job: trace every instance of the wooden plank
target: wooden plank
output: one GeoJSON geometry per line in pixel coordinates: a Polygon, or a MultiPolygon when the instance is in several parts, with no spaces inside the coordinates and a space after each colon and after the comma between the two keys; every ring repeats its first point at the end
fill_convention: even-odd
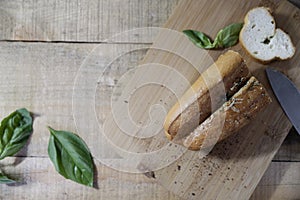
{"type": "Polygon", "coordinates": [[[155,183],[154,179],[150,179],[142,174],[131,174],[115,171],[95,161],[97,174],[97,188],[90,188],[65,179],[56,172],[53,165],[48,158],[40,158],[29,157],[25,158],[6,158],[1,164],[1,169],[11,176],[17,178],[21,182],[9,185],[0,184],[0,199],[30,199],[34,200],[45,199],[59,199],[63,200],[72,199],[110,199],[114,200],[121,199],[140,199],[151,200],[170,199],[179,200],[180,198],[176,196],[161,186],[155,183]]]}
{"type": "Polygon", "coordinates": [[[257,190],[256,190],[251,198],[251,200],[262,199],[265,197],[265,199],[280,200],[298,200],[299,198],[299,185],[277,185],[275,186],[259,186],[257,190]]]}
{"type": "Polygon", "coordinates": [[[272,162],[255,190],[254,191],[250,199],[265,199],[284,200],[298,199],[300,198],[300,194],[299,190],[300,186],[300,175],[299,171],[300,167],[300,162],[272,162]]]}
{"type": "MultiPolygon", "coordinates": [[[[34,43],[17,43],[1,42],[0,55],[0,72],[3,77],[0,82],[0,119],[16,109],[21,107],[25,107],[35,114],[34,127],[34,133],[31,138],[30,143],[26,149],[19,153],[20,156],[47,156],[46,148],[49,134],[46,126],[50,125],[57,129],[63,129],[76,132],[75,122],[73,116],[74,112],[72,109],[72,97],[75,80],[79,69],[87,55],[95,48],[102,45],[88,44],[78,44],[34,43]]],[[[114,61],[109,67],[109,71],[103,79],[99,80],[99,84],[103,86],[103,92],[109,93],[114,85],[116,80],[126,71],[135,66],[143,56],[149,45],[137,44],[125,44],[121,45],[115,44],[105,44],[106,55],[96,57],[94,69],[100,76],[110,58],[110,52],[115,51],[120,53],[124,52],[127,54],[114,61]],[[129,52],[133,49],[140,49],[133,52],[129,52]]],[[[81,134],[93,151],[98,145],[98,141],[88,134],[83,132],[81,134]]],[[[98,105],[100,107],[109,104],[110,99],[103,98],[98,105]]],[[[83,96],[87,91],[81,90],[83,96]]],[[[85,104],[81,104],[81,108],[84,109],[85,104]]],[[[97,132],[97,127],[92,131],[97,132]]],[[[102,93],[97,93],[103,97],[102,93]]]]}
{"type": "MultiPolygon", "coordinates": [[[[15,1],[3,0],[0,3],[0,40],[16,40],[61,41],[71,41],[100,42],[114,34],[135,28],[148,27],[161,27],[169,17],[179,0],[172,0],[162,1],[156,0],[148,1],[128,0],[124,1],[120,0],[111,1],[107,0],[93,1],[82,0],[74,2],[69,2],[61,0],[53,0],[42,2],[37,2],[33,0],[26,1],[18,0],[15,1]]],[[[152,39],[141,40],[138,35],[128,38],[128,41],[141,42],[148,42],[152,39]]],[[[148,33],[151,38],[157,33],[148,33]]],[[[295,0],[292,2],[297,3],[295,0]]]]}
{"type": "Polygon", "coordinates": [[[296,131],[295,129],[292,129],[286,138],[278,151],[273,159],[273,160],[280,161],[300,161],[300,139],[299,135],[296,131]]]}
{"type": "MultiPolygon", "coordinates": [[[[146,177],[142,174],[129,174],[113,170],[95,161],[97,168],[97,184],[98,189],[89,188],[75,183],[65,179],[56,173],[53,166],[48,158],[35,157],[19,158],[7,158],[1,162],[1,169],[15,178],[19,179],[21,182],[14,185],[0,185],[0,199],[45,199],[103,199],[130,199],[134,198],[141,199],[153,199],[157,200],[164,199],[182,199],[156,183],[155,179],[146,177]]],[[[300,185],[299,162],[272,162],[258,185],[250,199],[298,199],[300,195],[299,190],[300,185]]]]}
{"type": "MultiPolygon", "coordinates": [[[[112,1],[108,0],[94,1],[81,0],[72,2],[61,0],[40,1],[30,0],[26,1],[20,0],[13,1],[7,0],[0,1],[0,40],[18,40],[51,41],[71,41],[100,42],[114,34],[132,29],[152,26],[159,27],[167,20],[178,0],[166,0],[168,1],[152,0],[143,1],[135,0],[116,0],[112,1]]],[[[127,39],[129,41],[150,42],[147,40],[142,40],[137,34],[127,39]]],[[[147,33],[154,37],[156,33],[147,33]]]]}

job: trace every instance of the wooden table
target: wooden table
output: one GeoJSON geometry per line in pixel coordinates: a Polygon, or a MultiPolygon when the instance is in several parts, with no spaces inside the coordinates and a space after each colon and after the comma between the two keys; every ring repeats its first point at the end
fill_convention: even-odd
{"type": "MultiPolygon", "coordinates": [[[[154,182],[156,181],[141,174],[121,173],[105,166],[96,160],[98,179],[98,189],[89,188],[67,181],[56,173],[47,155],[47,144],[49,134],[45,126],[50,125],[56,128],[76,132],[76,126],[72,112],[72,95],[73,84],[79,69],[85,59],[98,44],[113,45],[120,50],[132,47],[142,49],[122,58],[114,63],[113,70],[109,71],[103,80],[108,88],[115,84],[114,76],[122,71],[127,70],[122,63],[135,64],[143,57],[155,34],[145,37],[138,34],[119,44],[118,39],[108,41],[104,40],[114,34],[134,28],[154,26],[158,27],[163,25],[178,2],[178,0],[153,0],[149,1],[129,0],[72,1],[56,0],[45,1],[23,0],[1,0],[0,5],[0,72],[5,75],[2,79],[0,98],[0,118],[20,107],[26,107],[36,114],[34,129],[42,132],[32,134],[29,144],[16,156],[0,161],[0,168],[7,173],[22,180],[19,184],[11,185],[0,185],[0,199],[181,199],[154,182]],[[45,86],[43,90],[37,90],[36,84],[45,86]],[[60,82],[50,82],[58,77],[60,82]],[[34,72],[37,77],[29,77],[34,72]]],[[[293,129],[282,145],[250,199],[300,199],[300,137],[293,129]]],[[[90,143],[95,144],[88,135],[83,138],[90,143]]]]}

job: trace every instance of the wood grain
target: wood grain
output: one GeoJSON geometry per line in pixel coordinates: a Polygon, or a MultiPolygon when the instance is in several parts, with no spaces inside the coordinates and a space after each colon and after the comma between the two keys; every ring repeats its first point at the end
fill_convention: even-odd
{"type": "Polygon", "coordinates": [[[161,186],[155,183],[154,179],[150,179],[142,174],[129,174],[117,172],[101,164],[96,161],[97,170],[98,175],[96,184],[98,188],[91,188],[77,184],[64,178],[57,173],[56,172],[52,164],[48,158],[36,158],[32,157],[22,158],[7,158],[4,166],[1,165],[2,170],[9,174],[13,177],[19,179],[19,183],[8,185],[0,184],[0,199],[29,199],[36,200],[41,198],[48,199],[60,199],[62,200],[73,199],[144,199],[148,200],[155,199],[174,199],[179,200],[180,198],[171,193],[161,186]]]}
{"type": "MultiPolygon", "coordinates": [[[[7,172],[25,181],[17,186],[0,185],[0,199],[79,199],[86,198],[133,199],[182,199],[168,191],[168,189],[158,184],[156,180],[144,176],[118,172],[97,162],[99,191],[80,186],[64,179],[54,172],[53,166],[48,161],[46,149],[48,138],[48,133],[44,126],[51,124],[57,128],[73,131],[77,131],[72,110],[72,91],[77,73],[84,60],[97,45],[93,44],[62,44],[20,43],[0,42],[0,68],[2,76],[0,97],[1,101],[0,114],[1,118],[20,106],[27,107],[36,114],[34,128],[34,133],[28,146],[14,158],[1,161],[1,167],[7,172]]],[[[68,42],[75,41],[98,42],[117,32],[137,27],[163,25],[177,1],[145,1],[144,4],[137,1],[100,1],[100,11],[95,8],[96,2],[88,3],[81,1],[74,3],[62,1],[55,1],[41,2],[21,1],[0,1],[1,13],[0,33],[1,40],[64,41],[68,42]],[[103,14],[104,18],[96,17],[103,14]]],[[[282,127],[286,130],[280,133],[273,130],[277,128],[263,134],[261,141],[274,144],[272,149],[255,145],[260,152],[252,155],[247,152],[234,158],[233,150],[223,153],[223,149],[231,148],[230,142],[238,141],[241,145],[240,150],[248,145],[252,148],[253,143],[245,144],[244,140],[248,139],[249,135],[233,138],[227,142],[220,144],[213,154],[213,159],[201,160],[200,165],[204,160],[207,166],[202,168],[202,176],[199,172],[198,165],[193,166],[193,172],[205,182],[218,184],[209,177],[215,176],[219,166],[226,171],[219,177],[228,184],[228,178],[237,178],[246,179],[254,171],[244,168],[237,171],[229,167],[225,167],[224,163],[236,165],[236,160],[241,159],[237,164],[248,165],[251,159],[258,160],[256,168],[262,159],[266,164],[270,161],[263,158],[275,153],[290,126],[282,124],[276,127],[282,127]]],[[[279,166],[276,162],[271,164],[262,180],[262,185],[259,184],[253,194],[252,199],[298,199],[299,175],[297,162],[279,166]],[[288,176],[283,175],[286,170],[288,176]]],[[[144,56],[146,49],[129,53],[114,62],[100,81],[103,92],[109,96],[118,79],[144,56]]],[[[291,31],[296,31],[299,23],[299,12],[285,2],[281,4],[271,1],[263,1],[262,5],[269,4],[279,9],[275,12],[275,17],[279,22],[279,26],[291,31]]],[[[294,134],[289,141],[284,143],[275,160],[299,161],[299,147],[297,138],[294,134]]],[[[168,182],[170,177],[188,182],[184,177],[174,175],[178,169],[178,165],[173,164],[162,177],[161,172],[155,173],[159,183],[164,185],[168,182]]],[[[181,60],[179,66],[173,65],[173,60],[172,65],[191,82],[199,75],[198,71],[181,60]]],[[[79,134],[87,141],[93,153],[97,154],[99,147],[98,141],[90,133],[80,132],[79,134]]],[[[298,63],[293,60],[289,62],[272,63],[272,66],[282,69],[287,73],[297,75],[299,70],[281,65],[293,66],[298,63]]],[[[150,43],[155,34],[146,33],[152,37],[146,37],[139,35],[127,38],[128,42],[150,43]]],[[[149,47],[149,45],[141,44],[133,45],[119,44],[111,48],[125,52],[131,49],[149,47]]],[[[97,93],[99,106],[109,112],[108,99],[103,97],[102,93],[97,93]]],[[[105,55],[99,59],[95,59],[95,66],[101,69],[105,68],[105,55]]],[[[180,171],[189,170],[191,164],[185,161],[186,157],[181,161],[187,164],[180,166],[180,171]]],[[[249,191],[248,183],[240,186],[230,183],[234,188],[249,191]]],[[[219,21],[213,30],[209,28],[207,33],[214,34],[223,24],[219,21]]],[[[167,101],[167,93],[164,106],[166,110],[175,101],[175,97],[167,101]]],[[[252,6],[256,2],[239,3],[246,9],[252,6]]],[[[82,104],[82,119],[89,115],[82,104]]],[[[193,188],[188,191],[183,196],[193,197],[193,188]]],[[[219,53],[215,52],[209,52],[214,59],[219,53]]],[[[279,117],[274,121],[285,121],[285,117],[279,117]]],[[[82,101],[86,100],[85,91],[82,91],[82,101]]],[[[170,184],[171,190],[177,190],[176,186],[170,184]]],[[[260,65],[251,61],[247,61],[252,65],[260,65]]],[[[156,56],[162,52],[152,51],[156,56]]],[[[171,56],[162,63],[172,60],[171,56]]],[[[251,192],[246,192],[245,196],[250,196],[251,192]]],[[[185,84],[179,88],[184,91],[185,84]]],[[[231,0],[227,6],[231,9],[231,0]]],[[[260,178],[254,177],[256,183],[260,178]]],[[[264,170],[260,169],[259,177],[264,170]]],[[[194,188],[201,191],[202,187],[194,188]]],[[[255,69],[254,73],[261,73],[255,69]]],[[[242,51],[238,45],[237,50],[242,51]]],[[[227,15],[225,19],[231,18],[227,15]]],[[[209,11],[213,10],[211,6],[209,11]]]]}
{"type": "Polygon", "coordinates": [[[262,178],[256,189],[253,193],[250,199],[252,200],[259,199],[269,199],[280,200],[287,199],[285,200],[295,199],[299,199],[300,195],[299,189],[300,187],[300,172],[299,174],[300,162],[274,162],[270,164],[268,169],[262,178]]]}
{"type": "Polygon", "coordinates": [[[280,148],[276,154],[273,159],[275,161],[280,161],[295,162],[299,162],[300,160],[300,139],[299,135],[296,131],[295,129],[292,129],[284,141],[280,148]]]}
{"type": "MultiPolygon", "coordinates": [[[[167,20],[178,0],[168,0],[166,1],[152,0],[141,1],[137,0],[116,0],[112,1],[108,0],[94,1],[81,0],[74,2],[61,0],[41,1],[30,0],[26,1],[20,0],[14,1],[4,0],[0,2],[0,40],[28,40],[39,41],[90,42],[100,42],[114,34],[132,29],[152,26],[157,27],[161,26],[167,20]]],[[[149,40],[142,41],[138,34],[127,39],[130,41],[149,42],[149,40]]]]}
{"type": "MultiPolygon", "coordinates": [[[[178,200],[182,199],[156,183],[155,179],[146,177],[142,174],[128,174],[115,171],[96,162],[98,176],[97,181],[98,189],[85,187],[65,179],[56,173],[48,158],[36,157],[29,157],[25,158],[20,157],[16,158],[7,158],[1,165],[1,169],[15,178],[19,179],[21,182],[14,185],[0,185],[1,194],[0,199],[29,199],[36,200],[42,197],[45,199],[99,199],[132,199],[132,198],[149,200],[154,199],[169,199],[178,200]]],[[[250,199],[281,199],[298,199],[300,178],[298,171],[300,164],[295,162],[288,163],[272,162],[250,199]]]]}
{"type": "MultiPolygon", "coordinates": [[[[80,105],[73,105],[73,91],[76,77],[78,76],[78,72],[87,55],[95,48],[100,45],[92,44],[83,44],[29,43],[19,43],[1,42],[0,55],[0,72],[3,77],[0,82],[0,87],[1,91],[0,98],[0,118],[4,117],[17,108],[24,107],[28,108],[35,116],[34,123],[34,133],[27,148],[20,152],[18,156],[46,156],[47,152],[46,145],[47,147],[49,133],[46,127],[50,125],[58,129],[70,130],[76,133],[76,121],[74,121],[74,112],[72,106],[76,106],[83,111],[82,118],[86,118],[90,114],[85,111],[85,102],[80,105]]],[[[146,49],[150,45],[138,44],[104,44],[104,50],[112,49],[117,52],[128,52],[127,54],[110,64],[105,77],[98,81],[107,97],[115,84],[114,80],[119,79],[122,74],[135,66],[145,53],[146,49]],[[140,49],[135,52],[129,52],[129,49],[140,49]]],[[[101,72],[107,67],[105,64],[110,57],[105,55],[96,57],[94,69],[91,73],[96,72],[101,75],[101,72]]],[[[90,147],[93,152],[98,145],[98,141],[92,137],[98,132],[98,127],[94,127],[92,136],[84,132],[80,133],[90,147]]],[[[99,107],[104,107],[110,103],[110,99],[103,96],[101,90],[96,94],[101,98],[97,102],[99,107]]],[[[84,101],[88,102],[87,91],[82,88],[80,92],[84,101]]]]}

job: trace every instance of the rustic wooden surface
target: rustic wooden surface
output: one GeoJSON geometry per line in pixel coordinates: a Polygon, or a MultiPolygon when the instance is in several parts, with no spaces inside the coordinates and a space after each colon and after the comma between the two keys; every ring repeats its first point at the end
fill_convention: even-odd
{"type": "MultiPolygon", "coordinates": [[[[26,107],[36,114],[34,125],[34,132],[28,145],[17,156],[3,160],[0,164],[2,170],[22,180],[18,185],[0,185],[0,199],[93,199],[97,198],[110,199],[182,199],[159,184],[155,179],[139,174],[122,173],[106,167],[96,160],[98,189],[87,188],[66,180],[56,173],[47,156],[48,132],[44,126],[51,125],[58,129],[76,131],[72,110],[72,88],[77,73],[82,62],[97,44],[112,34],[129,29],[147,26],[161,26],[165,23],[178,2],[177,0],[161,1],[95,1],[87,2],[82,0],[75,3],[60,1],[39,2],[35,1],[7,1],[0,1],[0,56],[0,69],[3,76],[1,80],[0,113],[1,118],[17,108],[26,107]],[[18,42],[21,40],[28,40],[33,42],[18,42]],[[42,44],[38,41],[48,41],[42,44]],[[52,41],[60,41],[63,43],[56,43],[52,41]]],[[[253,193],[251,199],[298,199],[300,182],[299,165],[300,157],[299,136],[293,131],[288,136],[275,156],[268,169],[253,193]]],[[[133,48],[142,48],[142,50],[132,53],[113,63],[111,70],[102,81],[103,85],[108,88],[115,84],[114,79],[142,59],[146,51],[155,35],[147,32],[147,37],[137,35],[125,39],[122,44],[104,44],[110,47],[113,46],[121,52],[133,48]]],[[[80,133],[90,147],[93,153],[97,153],[98,141],[88,134],[80,133]]],[[[263,1],[271,6],[278,5],[270,1],[263,1]]],[[[249,7],[251,3],[245,3],[245,7],[249,7]]],[[[101,106],[107,102],[99,102],[101,106]]],[[[279,20],[279,25],[285,23],[279,20]]],[[[82,116],[90,114],[83,112],[82,116]]],[[[218,26],[212,33],[218,30],[218,26]]]]}

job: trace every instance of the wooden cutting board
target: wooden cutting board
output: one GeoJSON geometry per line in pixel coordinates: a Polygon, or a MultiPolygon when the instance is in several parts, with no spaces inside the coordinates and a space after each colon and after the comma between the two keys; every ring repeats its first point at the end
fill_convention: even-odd
{"type": "Polygon", "coordinates": [[[166,30],[161,30],[154,42],[153,48],[148,51],[140,66],[123,75],[112,95],[112,112],[107,112],[103,129],[110,142],[101,145],[102,149],[96,157],[102,160],[104,155],[108,158],[105,162],[114,168],[122,168],[123,171],[140,172],[145,174],[176,194],[188,199],[248,199],[258,183],[291,127],[291,125],[282,111],[271,90],[265,75],[264,69],[269,66],[284,72],[300,87],[300,61],[299,57],[300,37],[300,11],[289,3],[285,1],[251,1],[229,0],[225,1],[209,0],[182,0],[177,7],[165,26],[166,30]],[[216,145],[208,155],[203,158],[203,153],[188,151],[180,146],[170,143],[164,136],[162,128],[164,118],[167,112],[181,95],[218,56],[228,50],[218,51],[208,51],[197,48],[180,32],[185,29],[196,29],[214,37],[219,30],[230,23],[242,22],[246,13],[252,8],[259,6],[269,6],[274,12],[274,16],[278,27],[289,33],[297,49],[294,57],[286,61],[275,61],[267,65],[262,64],[249,57],[239,44],[230,49],[238,51],[244,58],[251,71],[266,87],[273,100],[272,104],[254,120],[235,135],[216,145]],[[129,166],[124,166],[125,162],[129,166]]]}

